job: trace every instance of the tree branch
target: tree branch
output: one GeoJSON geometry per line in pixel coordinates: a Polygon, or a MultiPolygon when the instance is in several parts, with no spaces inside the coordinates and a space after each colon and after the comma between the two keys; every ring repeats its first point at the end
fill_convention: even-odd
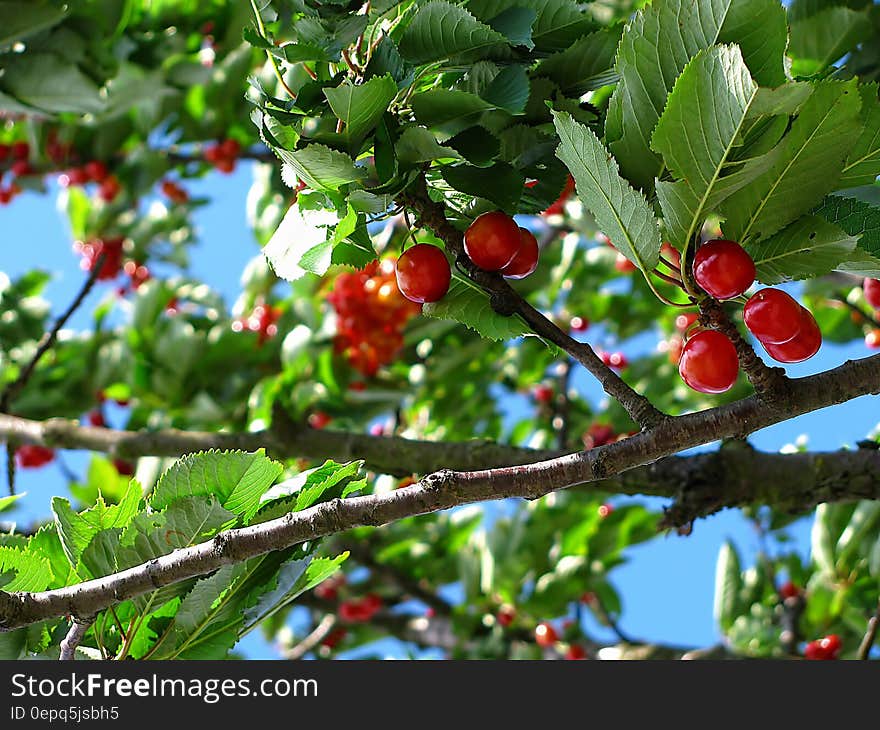
{"type": "MultiPolygon", "coordinates": [[[[0,629],[8,630],[64,614],[92,615],[107,607],[158,588],[212,572],[218,568],[305,541],[324,537],[358,526],[379,526],[404,518],[443,510],[460,505],[512,497],[538,498],[549,492],[588,482],[601,482],[632,468],[649,464],[672,454],[719,439],[739,437],[784,420],[866,394],[880,392],[880,355],[844,364],[821,374],[791,381],[789,402],[771,407],[755,396],[717,408],[665,420],[651,430],[595,449],[522,466],[461,472],[445,469],[426,476],[416,484],[389,493],[334,500],[263,523],[221,533],[211,541],[175,551],[114,575],[40,593],[0,593],[0,629]]],[[[772,498],[772,505],[791,505],[791,493],[800,489],[802,498],[811,501],[843,494],[848,498],[868,492],[876,497],[878,453],[875,449],[841,453],[862,464],[862,473],[849,473],[849,482],[827,481],[821,465],[811,490],[787,481],[777,482],[762,471],[762,480],[752,478],[741,493],[719,494],[715,482],[703,484],[697,493],[684,489],[675,508],[667,512],[665,524],[674,525],[693,520],[693,510],[709,513],[724,506],[752,500],[758,494],[772,498]]]]}
{"type": "Polygon", "coordinates": [[[880,600],[878,604],[876,611],[869,620],[865,635],[858,649],[857,658],[861,660],[867,660],[874,643],[877,633],[880,628],[880,600]]]}
{"type": "Polygon", "coordinates": [[[507,316],[518,315],[537,335],[561,348],[589,371],[600,383],[607,394],[619,401],[633,420],[643,428],[648,428],[664,420],[666,416],[654,407],[647,398],[636,392],[602,361],[588,344],[575,340],[532,306],[515,291],[500,274],[479,269],[464,252],[463,234],[446,219],[445,206],[430,199],[425,178],[421,176],[414,182],[410,192],[402,196],[399,202],[411,208],[416,212],[419,225],[430,229],[443,241],[447,248],[456,258],[457,263],[475,283],[489,293],[493,309],[500,314],[507,316]]]}
{"type": "Polygon", "coordinates": [[[336,624],[336,616],[331,613],[327,613],[310,633],[295,645],[282,651],[283,658],[287,660],[298,660],[317,647],[328,635],[336,624]]]}
{"type": "Polygon", "coordinates": [[[84,621],[78,618],[74,617],[72,621],[71,626],[67,634],[60,644],[60,653],[59,660],[73,660],[75,657],[75,652],[80,643],[93,622],[92,620],[84,621]]]}

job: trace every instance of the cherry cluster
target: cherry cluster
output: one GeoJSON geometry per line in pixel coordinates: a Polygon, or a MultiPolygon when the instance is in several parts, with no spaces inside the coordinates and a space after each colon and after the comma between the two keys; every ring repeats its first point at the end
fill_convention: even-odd
{"type": "MultiPolygon", "coordinates": [[[[875,324],[880,317],[880,280],[871,278],[866,278],[863,283],[863,290],[866,302],[873,308],[875,324]]],[[[875,327],[865,335],[865,344],[872,349],[880,349],[880,327],[875,327]]]]}
{"type": "Polygon", "coordinates": [[[16,465],[20,468],[40,468],[53,461],[55,456],[54,450],[37,444],[26,444],[18,447],[15,451],[15,459],[16,465]]]}
{"type": "Polygon", "coordinates": [[[92,240],[88,242],[76,241],[73,245],[73,251],[81,256],[80,266],[82,270],[90,272],[94,270],[103,257],[103,262],[97,276],[98,280],[103,281],[115,279],[123,268],[123,254],[124,238],[120,236],[92,240]]]}
{"type": "MultiPolygon", "coordinates": [[[[395,264],[392,258],[372,262],[360,271],[340,273],[336,278],[328,298],[337,315],[337,332],[334,343],[335,351],[344,356],[353,367],[368,377],[374,376],[380,367],[392,362],[403,345],[403,329],[407,322],[421,310],[403,294],[397,283],[400,279],[400,266],[404,257],[422,246],[437,252],[448,270],[445,255],[437,247],[421,244],[409,249],[397,263],[398,277],[394,276],[395,264]]],[[[403,267],[406,271],[409,265],[404,261],[403,267]]]]}
{"type": "Polygon", "coordinates": [[[12,177],[17,178],[32,174],[33,171],[29,161],[30,149],[28,142],[21,141],[8,144],[0,144],[0,205],[5,205],[9,203],[21,192],[21,188],[14,179],[6,187],[2,186],[2,168],[7,166],[12,177]]]}
{"type": "Polygon", "coordinates": [[[241,146],[239,142],[233,139],[226,139],[209,146],[204,151],[204,159],[210,163],[219,171],[228,174],[233,172],[235,168],[237,160],[241,153],[241,146]]]}
{"type": "MultiPolygon", "coordinates": [[[[801,362],[815,355],[821,346],[822,338],[818,325],[812,313],[783,291],[764,287],[745,302],[743,315],[746,326],[773,359],[783,363],[801,362]]],[[[679,371],[682,378],[692,389],[705,393],[722,393],[731,388],[737,379],[739,366],[736,348],[726,335],[716,330],[697,328],[683,345],[679,362],[679,371]]],[[[706,243],[697,250],[693,265],[694,280],[715,300],[729,300],[740,296],[753,284],[756,274],[755,264],[750,255],[736,242],[722,239],[715,239],[706,243]]]]}
{"type": "Polygon", "coordinates": [[[77,186],[84,186],[91,183],[98,184],[98,196],[107,203],[112,202],[118,195],[121,190],[121,184],[117,177],[109,172],[108,168],[102,161],[92,160],[78,167],[74,167],[59,175],[58,182],[62,187],[77,186]]]}
{"type": "MultiPolygon", "coordinates": [[[[473,221],[464,234],[464,248],[467,255],[476,266],[486,271],[497,272],[510,279],[521,279],[531,274],[538,265],[539,249],[537,241],[531,232],[517,225],[513,218],[501,211],[492,211],[479,216],[473,221]]],[[[428,244],[417,244],[403,252],[397,262],[396,275],[399,289],[405,297],[419,304],[439,301],[447,293],[451,279],[451,270],[445,254],[438,248],[428,244]]]]}
{"type": "Polygon", "coordinates": [[[282,313],[280,308],[262,302],[255,305],[250,314],[238,318],[232,322],[232,329],[236,332],[249,331],[258,333],[258,346],[264,345],[266,341],[275,336],[278,332],[277,321],[282,313]]]}

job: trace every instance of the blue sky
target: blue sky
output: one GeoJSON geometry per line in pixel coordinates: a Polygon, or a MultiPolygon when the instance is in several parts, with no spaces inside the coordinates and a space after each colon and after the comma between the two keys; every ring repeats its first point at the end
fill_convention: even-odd
{"type": "MultiPolygon", "coordinates": [[[[697,523],[691,537],[664,536],[629,551],[630,562],[614,571],[615,582],[624,600],[622,628],[633,637],[684,645],[710,645],[720,639],[712,618],[714,567],[719,548],[727,537],[733,540],[749,562],[759,546],[753,527],[735,511],[728,511],[697,523]]],[[[39,196],[28,192],[0,210],[0,269],[12,278],[37,265],[54,275],[47,294],[56,313],[69,303],[83,279],[62,214],[55,210],[55,195],[39,196]]],[[[245,198],[251,181],[250,164],[241,164],[233,175],[214,174],[189,186],[192,194],[211,198],[213,202],[196,213],[200,242],[192,251],[192,273],[222,293],[230,305],[239,292],[239,277],[243,267],[258,251],[245,220],[245,198]]],[[[880,420],[877,397],[863,397],[843,405],[777,425],[753,435],[750,440],[757,448],[776,451],[807,433],[811,449],[828,450],[854,443],[875,428],[880,420]]],[[[9,517],[25,521],[48,513],[50,496],[63,490],[63,480],[56,466],[47,469],[20,473],[19,488],[28,492],[24,506],[9,517]]],[[[864,357],[869,354],[860,342],[844,347],[826,344],[812,361],[789,368],[789,373],[798,377],[833,367],[850,358],[864,357]]],[[[253,657],[271,657],[271,650],[256,632],[242,641],[240,652],[253,657]]],[[[579,372],[573,380],[574,386],[596,401],[602,393],[587,373],[579,372]]],[[[798,549],[808,553],[810,522],[804,519],[792,527],[798,549]]],[[[106,293],[108,287],[98,287],[72,325],[88,326],[90,308],[106,293]]],[[[624,352],[637,355],[639,346],[652,347],[657,338],[647,337],[625,344],[624,352]]],[[[514,399],[507,405],[513,419],[523,404],[514,399]]],[[[600,627],[591,623],[590,631],[599,638],[611,636],[600,627]]],[[[83,456],[71,455],[67,462],[75,467],[83,463],[83,456]]],[[[650,506],[660,510],[663,500],[647,500],[650,506]]]]}

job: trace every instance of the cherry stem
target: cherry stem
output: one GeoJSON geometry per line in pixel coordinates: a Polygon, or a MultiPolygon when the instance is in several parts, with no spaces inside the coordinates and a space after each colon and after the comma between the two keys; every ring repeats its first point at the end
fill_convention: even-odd
{"type": "Polygon", "coordinates": [[[654,274],[663,280],[679,288],[684,289],[683,282],[679,278],[672,276],[666,274],[662,272],[655,268],[653,271],[654,274]]]}
{"type": "Polygon", "coordinates": [[[659,258],[660,262],[664,264],[672,271],[680,273],[681,270],[679,265],[677,265],[667,259],[661,254],[660,254],[659,258]]]}

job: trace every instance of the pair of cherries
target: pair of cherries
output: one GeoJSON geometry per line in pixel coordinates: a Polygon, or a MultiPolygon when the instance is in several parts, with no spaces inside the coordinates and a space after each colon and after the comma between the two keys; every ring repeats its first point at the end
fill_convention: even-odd
{"type": "MultiPolygon", "coordinates": [[[[464,248],[467,255],[476,266],[486,271],[499,272],[506,278],[521,279],[531,274],[537,268],[539,253],[537,240],[531,232],[517,225],[513,218],[501,211],[493,211],[481,215],[473,221],[464,234],[464,248]]],[[[396,278],[401,293],[413,302],[422,303],[439,301],[447,293],[451,279],[451,270],[446,256],[440,248],[427,244],[416,244],[401,254],[396,264],[396,278]]]]}
{"type": "MultiPolygon", "coordinates": [[[[801,362],[815,355],[821,346],[822,336],[815,319],[811,313],[785,292],[770,287],[758,291],[746,302],[743,313],[745,324],[773,359],[783,363],[801,362]]],[[[678,365],[681,377],[695,391],[712,394],[725,392],[733,386],[738,376],[739,364],[735,346],[727,336],[715,330],[702,330],[687,340],[678,365]]],[[[718,301],[741,296],[755,281],[756,268],[751,256],[735,241],[716,239],[701,246],[696,253],[693,266],[694,277],[699,286],[718,301]]]]}

